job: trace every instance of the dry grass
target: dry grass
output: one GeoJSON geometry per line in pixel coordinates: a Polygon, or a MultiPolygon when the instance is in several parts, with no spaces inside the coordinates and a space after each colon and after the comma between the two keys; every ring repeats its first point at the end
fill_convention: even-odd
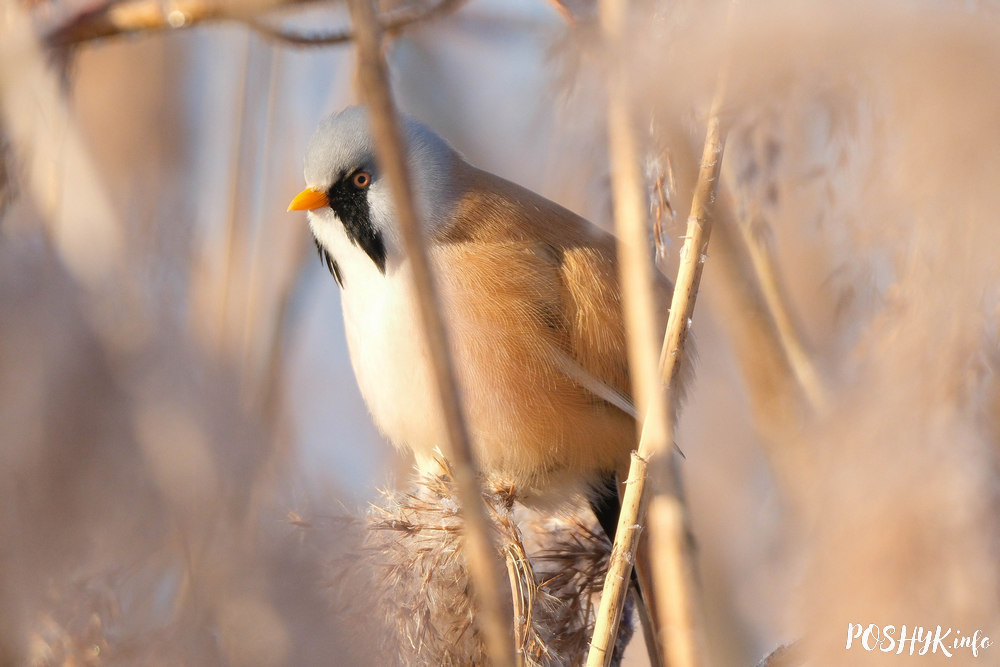
{"type": "MultiPolygon", "coordinates": [[[[85,46],[65,61],[40,48],[20,3],[0,9],[0,621],[0,664],[306,664],[349,663],[466,660],[480,650],[470,631],[458,529],[445,480],[386,495],[379,511],[347,519],[332,499],[303,500],[293,453],[318,428],[300,415],[312,395],[351,383],[346,363],[320,373],[304,391],[288,382],[309,310],[336,311],[332,279],[319,278],[302,227],[279,218],[289,195],[298,190],[301,143],[320,114],[349,102],[346,52],[282,55],[233,26],[85,46]],[[379,632],[358,640],[353,623],[375,620],[379,632]],[[227,237],[228,211],[240,222],[227,237]]],[[[1000,385],[999,208],[1000,30],[991,4],[740,3],[730,39],[718,41],[728,3],[665,3],[636,25],[623,63],[651,131],[646,146],[651,162],[665,165],[664,265],[675,264],[717,71],[727,54],[733,64],[721,119],[728,132],[717,219],[694,326],[701,359],[678,433],[694,537],[709,664],[750,664],[791,639],[813,665],[878,663],[882,655],[843,651],[847,622],[940,625],[1000,638],[996,567],[1000,385]]],[[[480,165],[559,197],[603,224],[609,219],[598,69],[586,4],[573,2],[571,25],[555,12],[496,24],[471,2],[453,17],[404,31],[388,53],[402,99],[455,142],[480,165]],[[537,89],[516,89],[480,48],[499,34],[549,48],[558,56],[536,62],[537,89]]],[[[492,520],[514,571],[524,658],[546,665],[553,654],[572,665],[589,622],[605,546],[581,525],[546,517],[528,521],[499,493],[492,520]]],[[[323,425],[326,440],[369,452],[360,404],[354,422],[323,425]]],[[[333,342],[308,353],[310,370],[333,356],[333,342]]],[[[322,404],[331,413],[354,398],[342,392],[322,404]]],[[[54,9],[30,3],[46,22],[61,19],[54,9]]],[[[354,457],[340,483],[362,475],[354,457]]],[[[651,202],[663,208],[652,176],[651,202]]]]}

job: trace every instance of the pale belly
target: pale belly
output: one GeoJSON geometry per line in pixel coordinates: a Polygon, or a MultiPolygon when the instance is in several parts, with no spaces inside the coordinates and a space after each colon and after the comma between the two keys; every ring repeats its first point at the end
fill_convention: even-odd
{"type": "Polygon", "coordinates": [[[421,468],[427,468],[435,456],[435,450],[446,446],[446,432],[428,354],[420,334],[420,325],[409,287],[401,275],[385,278],[379,274],[371,287],[354,291],[346,285],[342,298],[346,335],[353,367],[360,390],[378,427],[397,446],[412,449],[421,468]]]}

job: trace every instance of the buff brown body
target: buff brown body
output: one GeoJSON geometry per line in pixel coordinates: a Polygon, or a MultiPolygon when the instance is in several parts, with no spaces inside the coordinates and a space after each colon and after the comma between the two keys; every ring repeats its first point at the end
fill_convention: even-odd
{"type": "MultiPolygon", "coordinates": [[[[429,241],[428,250],[439,286],[464,407],[479,465],[486,475],[513,487],[525,500],[562,500],[576,490],[591,494],[625,465],[636,441],[636,423],[631,403],[614,238],[572,212],[524,188],[468,164],[442,140],[414,120],[404,124],[410,148],[410,170],[429,241]]],[[[317,132],[306,160],[307,189],[289,207],[309,209],[311,229],[343,287],[342,302],[353,367],[364,397],[378,426],[394,444],[411,449],[421,467],[432,467],[446,436],[443,418],[434,398],[428,355],[420,342],[406,259],[396,242],[390,197],[380,185],[363,110],[348,110],[328,120],[317,132]],[[369,175],[364,188],[353,187],[358,175],[369,175]],[[369,217],[349,223],[342,217],[369,217]]],[[[670,297],[670,283],[661,277],[658,288],[664,313],[670,297]]]]}
{"type": "Polygon", "coordinates": [[[622,465],[635,445],[635,420],[627,410],[629,382],[614,242],[612,238],[569,211],[525,189],[469,166],[462,176],[464,191],[451,223],[439,231],[432,252],[445,300],[465,407],[482,468],[534,496],[564,487],[567,482],[592,481],[622,465]],[[614,405],[586,385],[603,387],[622,398],[627,405],[614,405]]]}

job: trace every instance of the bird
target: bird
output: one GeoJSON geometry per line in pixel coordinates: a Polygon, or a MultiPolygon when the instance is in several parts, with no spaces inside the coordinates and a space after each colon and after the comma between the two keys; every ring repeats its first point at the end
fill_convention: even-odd
{"type": "MultiPolygon", "coordinates": [[[[615,237],[588,220],[522,186],[471,165],[449,143],[417,119],[399,115],[414,199],[435,278],[473,451],[482,475],[515,491],[517,499],[545,506],[584,493],[605,534],[613,541],[620,510],[618,476],[626,469],[637,440],[636,412],[631,395],[615,237]]],[[[419,334],[419,314],[391,195],[376,157],[368,109],[354,105],[323,119],[308,144],[304,161],[305,189],[293,198],[287,211],[305,211],[319,256],[339,285],[348,348],[357,383],[375,424],[394,445],[412,451],[418,468],[434,471],[448,435],[434,387],[429,353],[419,334]]],[[[672,290],[671,282],[656,271],[657,318],[664,324],[672,290]]]]}

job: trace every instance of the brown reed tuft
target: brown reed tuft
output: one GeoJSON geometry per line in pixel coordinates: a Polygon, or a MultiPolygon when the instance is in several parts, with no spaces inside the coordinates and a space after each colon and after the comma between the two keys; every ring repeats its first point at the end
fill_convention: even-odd
{"type": "MultiPolygon", "coordinates": [[[[458,509],[453,479],[447,475],[421,474],[410,491],[382,490],[382,500],[370,508],[364,520],[351,520],[351,531],[358,536],[356,547],[330,561],[328,576],[335,622],[377,635],[374,664],[423,665],[486,665],[484,647],[473,615],[464,552],[463,518],[458,509]]],[[[595,600],[602,587],[610,546],[605,536],[574,515],[547,516],[516,505],[514,489],[492,486],[484,495],[498,548],[507,566],[515,611],[514,632],[520,657],[525,665],[579,665],[585,660],[596,612],[595,600]]],[[[619,662],[632,632],[631,607],[617,639],[616,658],[619,662]]]]}

